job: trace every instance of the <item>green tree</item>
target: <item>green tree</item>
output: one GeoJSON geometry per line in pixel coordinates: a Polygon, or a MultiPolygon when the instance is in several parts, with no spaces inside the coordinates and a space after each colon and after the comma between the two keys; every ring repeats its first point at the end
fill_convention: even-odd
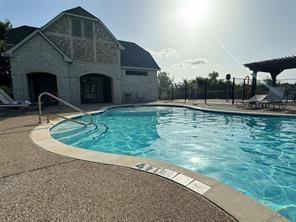
{"type": "Polygon", "coordinates": [[[6,21],[0,21],[0,53],[2,53],[7,49],[7,45],[5,41],[6,34],[7,34],[10,29],[12,29],[12,25],[8,19],[4,20],[6,21]]]}
{"type": "Polygon", "coordinates": [[[217,78],[219,77],[219,73],[215,71],[212,71],[212,72],[208,74],[208,76],[211,82],[217,82],[217,78]]]}
{"type": "Polygon", "coordinates": [[[159,99],[161,99],[162,90],[165,89],[169,88],[172,84],[173,82],[173,78],[170,77],[168,73],[164,72],[159,72],[157,75],[157,82],[159,94],[159,99]]]}
{"type": "MultiPolygon", "coordinates": [[[[1,53],[5,52],[7,50],[6,37],[6,35],[11,28],[12,30],[12,26],[9,20],[8,19],[4,21],[0,21],[0,86],[2,85],[7,86],[5,87],[11,88],[11,72],[10,67],[11,69],[9,58],[1,53]]],[[[10,91],[9,89],[7,90],[10,91]]]]}
{"type": "Polygon", "coordinates": [[[272,86],[273,84],[272,79],[268,79],[268,78],[264,80],[263,79],[264,84],[268,86],[272,86]]]}

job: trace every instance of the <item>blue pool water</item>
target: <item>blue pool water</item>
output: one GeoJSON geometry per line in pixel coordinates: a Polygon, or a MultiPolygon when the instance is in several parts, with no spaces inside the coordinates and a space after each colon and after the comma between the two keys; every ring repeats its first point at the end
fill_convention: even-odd
{"type": "MultiPolygon", "coordinates": [[[[61,142],[85,149],[150,158],[172,163],[206,175],[231,186],[255,199],[293,221],[296,221],[296,118],[259,117],[205,112],[186,108],[151,106],[141,106],[110,109],[103,113],[94,115],[95,123],[105,123],[108,127],[108,131],[103,134],[106,129],[103,125],[83,127],[77,124],[67,121],[57,125],[51,129],[51,135],[61,142]]],[[[82,121],[88,117],[79,117],[82,121]]]]}

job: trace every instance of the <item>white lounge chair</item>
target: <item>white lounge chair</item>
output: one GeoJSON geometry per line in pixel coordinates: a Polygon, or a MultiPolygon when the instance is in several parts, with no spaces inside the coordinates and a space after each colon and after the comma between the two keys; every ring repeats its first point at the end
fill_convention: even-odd
{"type": "Polygon", "coordinates": [[[274,109],[275,107],[275,105],[278,104],[280,109],[282,106],[283,110],[286,106],[286,102],[284,101],[285,95],[285,88],[281,87],[270,87],[269,93],[268,94],[265,100],[259,102],[260,105],[265,106],[272,104],[274,109]]]}
{"type": "Polygon", "coordinates": [[[238,106],[239,108],[238,103],[242,103],[245,107],[250,108],[252,108],[254,104],[255,108],[259,107],[258,106],[259,102],[264,101],[262,100],[266,99],[267,95],[254,95],[254,96],[247,100],[239,101],[236,102],[237,108],[238,106]]]}
{"type": "Polygon", "coordinates": [[[4,90],[0,89],[0,108],[19,108],[21,110],[26,107],[28,107],[31,103],[29,101],[19,102],[12,99],[4,90]]]}

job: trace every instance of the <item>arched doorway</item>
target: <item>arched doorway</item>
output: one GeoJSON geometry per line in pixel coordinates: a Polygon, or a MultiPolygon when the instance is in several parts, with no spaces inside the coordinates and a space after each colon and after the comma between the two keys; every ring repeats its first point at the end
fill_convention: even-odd
{"type": "MultiPolygon", "coordinates": [[[[57,79],[55,75],[54,74],[44,73],[31,73],[27,75],[28,79],[28,83],[30,100],[32,102],[37,102],[39,94],[43,92],[48,92],[58,96],[57,83],[57,79]]],[[[42,100],[47,104],[58,104],[57,101],[53,100],[48,97],[46,97],[42,100]]]]}
{"type": "Polygon", "coordinates": [[[99,103],[111,103],[112,101],[112,80],[111,78],[104,75],[98,74],[88,74],[80,77],[80,82],[81,102],[82,104],[99,103]]]}

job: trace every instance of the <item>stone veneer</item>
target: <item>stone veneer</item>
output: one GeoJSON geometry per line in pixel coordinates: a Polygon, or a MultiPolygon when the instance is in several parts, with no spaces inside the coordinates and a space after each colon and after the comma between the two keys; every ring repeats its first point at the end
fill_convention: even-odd
{"type": "MultiPolygon", "coordinates": [[[[105,29],[102,24],[97,21],[89,20],[92,22],[94,34],[93,32],[94,39],[88,39],[83,37],[75,37],[71,35],[71,22],[72,16],[64,15],[44,30],[45,34],[67,55],[75,61],[84,62],[93,62],[105,64],[120,64],[120,51],[119,47],[112,37],[105,29]]],[[[85,19],[81,17],[82,26],[85,19]]]]}
{"type": "Polygon", "coordinates": [[[74,61],[89,62],[94,62],[94,52],[93,41],[91,40],[77,38],[73,38],[73,57],[74,61]]]}
{"type": "Polygon", "coordinates": [[[48,38],[58,46],[67,56],[71,57],[71,44],[70,40],[71,41],[69,37],[65,36],[60,36],[51,34],[47,34],[48,38]]]}
{"type": "Polygon", "coordinates": [[[70,16],[65,15],[61,17],[47,28],[46,31],[49,32],[61,34],[70,35],[70,33],[69,20],[70,16]]]}
{"type": "Polygon", "coordinates": [[[100,23],[95,23],[95,32],[96,38],[102,40],[112,42],[114,41],[111,36],[100,23]]]}
{"type": "Polygon", "coordinates": [[[105,42],[101,40],[96,40],[96,58],[98,63],[111,64],[119,64],[120,62],[120,52],[117,48],[116,44],[111,42],[105,42]]]}

